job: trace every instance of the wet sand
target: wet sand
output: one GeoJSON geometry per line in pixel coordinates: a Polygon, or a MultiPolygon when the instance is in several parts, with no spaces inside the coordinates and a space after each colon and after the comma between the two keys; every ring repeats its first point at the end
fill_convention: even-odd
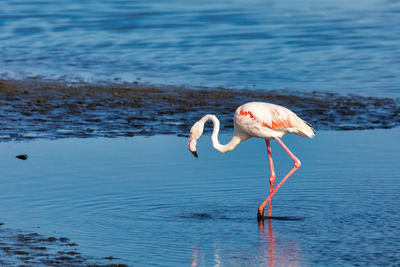
{"type": "Polygon", "coordinates": [[[80,83],[76,84],[59,81],[48,81],[33,78],[22,81],[12,80],[0,80],[0,141],[27,140],[40,138],[51,139],[70,137],[109,137],[166,134],[175,134],[179,136],[186,136],[193,122],[208,112],[216,114],[221,121],[221,131],[226,132],[233,127],[233,113],[238,106],[246,102],[255,101],[270,102],[287,106],[313,125],[316,130],[343,130],[389,128],[400,126],[400,99],[368,97],[352,95],[341,95],[330,93],[305,93],[282,90],[273,91],[241,90],[230,90],[222,88],[191,88],[143,85],[139,83],[89,84],[80,83]]]}

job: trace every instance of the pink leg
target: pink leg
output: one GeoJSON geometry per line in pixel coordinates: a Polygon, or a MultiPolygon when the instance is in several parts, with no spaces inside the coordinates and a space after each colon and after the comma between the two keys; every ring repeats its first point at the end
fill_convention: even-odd
{"type": "Polygon", "coordinates": [[[258,212],[258,218],[263,220],[264,216],[264,209],[267,203],[271,200],[273,196],[277,191],[290,176],[301,166],[301,162],[300,161],[286,146],[277,136],[275,139],[284,149],[294,161],[294,165],[292,169],[282,180],[278,185],[260,206],[259,205],[258,212]]]}
{"type": "MultiPolygon", "coordinates": [[[[274,187],[274,185],[276,177],[274,169],[272,156],[271,152],[270,141],[267,139],[266,141],[268,154],[270,169],[271,174],[270,179],[270,195],[273,191],[274,187]]],[[[269,217],[271,217],[272,203],[272,197],[269,203],[268,214],[269,217]]]]}

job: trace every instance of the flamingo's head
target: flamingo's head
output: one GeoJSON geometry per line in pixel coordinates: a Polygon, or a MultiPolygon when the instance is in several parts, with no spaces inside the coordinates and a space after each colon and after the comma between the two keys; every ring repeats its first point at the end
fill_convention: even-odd
{"type": "Polygon", "coordinates": [[[204,122],[203,124],[198,122],[196,122],[192,127],[190,131],[190,137],[188,143],[188,147],[191,153],[197,158],[198,158],[198,153],[197,155],[196,147],[197,141],[203,133],[204,127],[204,122]]]}

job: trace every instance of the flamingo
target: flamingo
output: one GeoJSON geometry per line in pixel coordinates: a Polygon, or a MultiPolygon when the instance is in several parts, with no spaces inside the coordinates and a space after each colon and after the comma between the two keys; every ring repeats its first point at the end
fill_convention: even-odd
{"type": "Polygon", "coordinates": [[[270,191],[268,196],[258,209],[258,220],[263,219],[265,207],[269,201],[268,213],[268,217],[271,217],[272,201],[272,197],[288,178],[301,166],[301,162],[287,147],[280,138],[287,133],[293,133],[305,137],[312,138],[315,136],[315,132],[311,125],[297,116],[295,113],[285,107],[270,103],[258,102],[249,102],[238,107],[235,112],[234,117],[234,133],[232,139],[225,145],[220,144],[218,140],[218,135],[220,128],[220,123],[217,117],[212,114],[208,114],[203,117],[192,126],[188,143],[188,147],[195,157],[198,157],[196,147],[196,143],[203,133],[205,123],[210,119],[213,123],[213,130],[211,138],[214,149],[222,153],[230,152],[240,143],[252,137],[256,137],[265,139],[267,148],[271,177],[270,175],[270,191]],[[281,181],[275,189],[274,186],[276,178],[271,151],[270,142],[271,139],[275,139],[283,148],[294,161],[294,166],[281,181]]]}

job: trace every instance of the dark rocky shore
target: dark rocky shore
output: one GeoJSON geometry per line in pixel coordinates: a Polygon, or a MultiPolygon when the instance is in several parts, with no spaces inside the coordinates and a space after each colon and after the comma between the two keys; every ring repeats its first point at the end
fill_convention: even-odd
{"type": "Polygon", "coordinates": [[[163,87],[147,86],[136,83],[121,83],[98,85],[81,83],[75,84],[34,79],[22,80],[0,80],[0,141],[25,140],[40,138],[91,137],[109,137],[164,134],[174,134],[186,137],[192,124],[204,114],[213,113],[221,120],[221,131],[227,131],[233,127],[233,113],[238,105],[251,101],[264,101],[286,106],[312,124],[315,129],[351,130],[358,129],[391,128],[400,125],[400,99],[354,96],[346,96],[328,93],[301,93],[284,90],[275,91],[231,90],[220,88],[202,88],[190,89],[178,87],[163,87]]]}

